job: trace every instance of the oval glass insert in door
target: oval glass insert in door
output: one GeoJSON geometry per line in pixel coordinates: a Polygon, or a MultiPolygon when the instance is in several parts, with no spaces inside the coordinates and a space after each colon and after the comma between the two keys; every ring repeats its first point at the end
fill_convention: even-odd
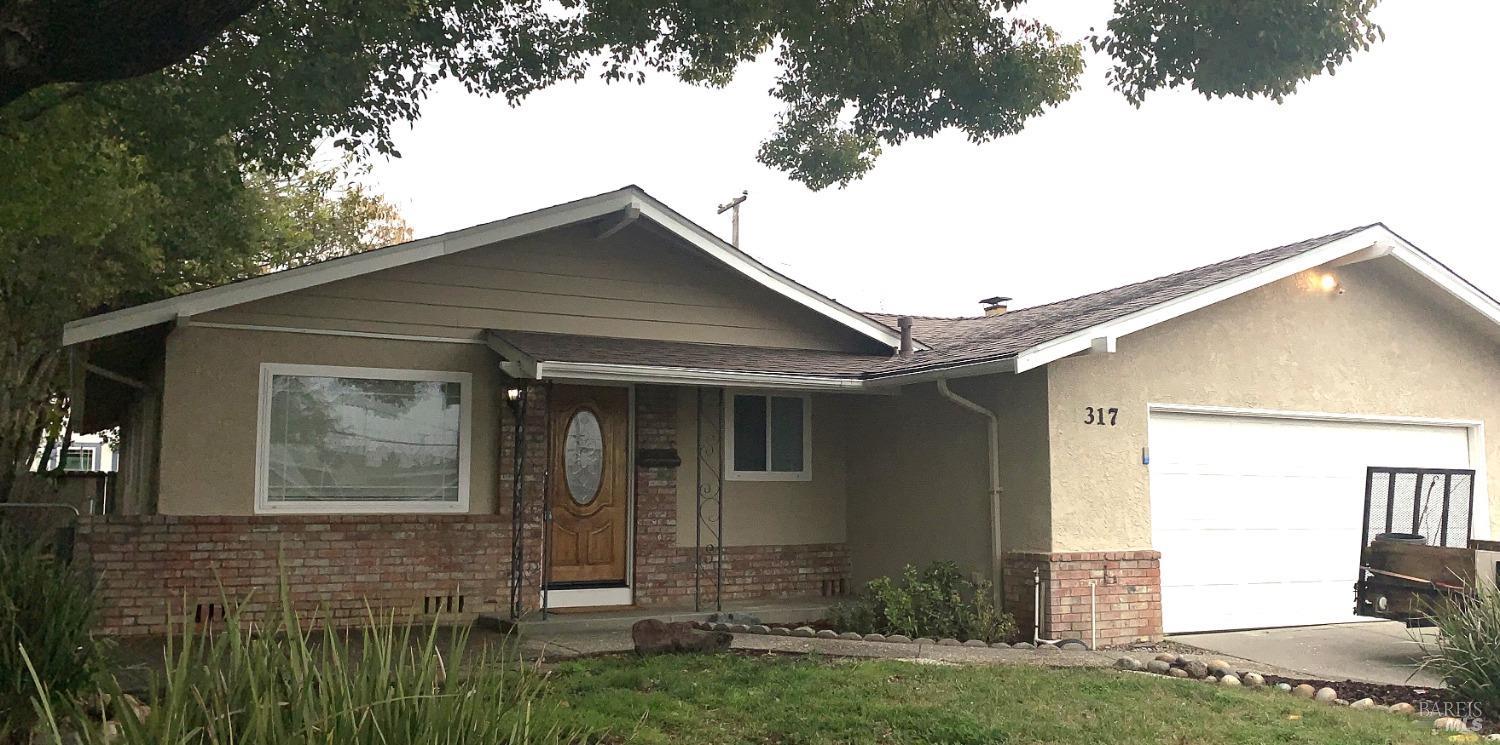
{"type": "Polygon", "coordinates": [[[571,499],[580,506],[590,505],[597,497],[602,483],[603,467],[603,452],[602,432],[598,418],[592,411],[581,409],[573,415],[566,429],[563,458],[566,481],[571,499]]]}

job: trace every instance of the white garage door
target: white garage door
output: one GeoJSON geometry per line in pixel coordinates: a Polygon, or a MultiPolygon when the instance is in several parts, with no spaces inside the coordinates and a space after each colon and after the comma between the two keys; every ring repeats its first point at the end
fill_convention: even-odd
{"type": "Polygon", "coordinates": [[[1154,546],[1161,554],[1163,624],[1168,633],[1345,622],[1353,620],[1353,584],[1357,579],[1366,470],[1367,466],[1469,468],[1468,428],[1191,413],[1152,412],[1149,425],[1150,487],[1154,546]]]}

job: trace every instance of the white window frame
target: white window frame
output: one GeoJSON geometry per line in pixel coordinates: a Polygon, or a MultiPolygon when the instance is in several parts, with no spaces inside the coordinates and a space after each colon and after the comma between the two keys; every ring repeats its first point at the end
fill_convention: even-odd
{"type": "Polygon", "coordinates": [[[311,513],[316,514],[455,513],[468,513],[470,505],[470,483],[472,436],[472,374],[463,372],[276,363],[262,363],[260,369],[255,488],[257,514],[311,513]],[[460,384],[459,461],[458,501],[454,502],[429,500],[393,502],[387,501],[369,501],[272,503],[268,498],[271,394],[273,379],[275,375],[353,378],[451,383],[460,384]]]}
{"type": "Polygon", "coordinates": [[[725,479],[732,481],[810,481],[812,477],[812,397],[806,393],[769,390],[727,389],[723,401],[725,472],[725,479]],[[770,468],[771,453],[770,398],[800,398],[803,402],[803,469],[799,471],[740,471],[733,468],[735,460],[734,419],[734,396],[755,396],[767,398],[767,468],[770,468]]]}
{"type": "Polygon", "coordinates": [[[99,454],[96,448],[85,445],[72,445],[60,455],[59,467],[64,470],[69,470],[73,472],[93,472],[99,470],[98,465],[98,458],[99,454]],[[74,452],[87,456],[88,460],[88,467],[81,469],[67,469],[67,459],[70,454],[74,452]]]}

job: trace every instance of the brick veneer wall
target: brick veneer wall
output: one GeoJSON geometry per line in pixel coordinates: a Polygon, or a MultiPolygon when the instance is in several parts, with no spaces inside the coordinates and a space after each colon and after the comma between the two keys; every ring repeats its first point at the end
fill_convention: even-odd
{"type": "MultiPolygon", "coordinates": [[[[649,607],[691,607],[697,588],[694,569],[695,548],[677,546],[678,519],[693,520],[693,515],[678,516],[677,468],[637,468],[636,500],[635,596],[637,605],[649,607]]],[[[851,570],[848,548],[842,543],[726,547],[724,553],[722,599],[728,601],[841,594],[851,570]]],[[[677,389],[663,386],[641,386],[636,389],[636,436],[639,449],[677,448],[688,459],[680,468],[692,467],[692,452],[676,439],[677,389]]],[[[702,572],[704,598],[711,597],[711,579],[715,570],[712,552],[706,552],[702,572]]]]}
{"type": "Polygon", "coordinates": [[[80,522],[75,555],[92,567],[100,584],[101,631],[117,635],[167,632],[170,619],[193,618],[200,604],[215,605],[222,614],[222,598],[240,601],[250,619],[259,619],[275,603],[279,576],[285,575],[293,604],[304,610],[323,609],[334,624],[364,620],[367,604],[378,612],[423,613],[424,597],[464,595],[463,608],[444,609],[444,617],[470,618],[479,612],[504,609],[509,570],[509,521],[498,516],[462,515],[391,515],[321,516],[126,516],[84,517],[80,522]]]}
{"type": "MultiPolygon", "coordinates": [[[[509,613],[515,444],[513,412],[502,405],[496,515],[350,515],[222,517],[178,516],[118,516],[85,518],[78,533],[78,554],[99,574],[105,633],[159,633],[167,629],[169,613],[178,619],[193,615],[199,604],[220,604],[221,597],[253,599],[243,609],[254,619],[273,603],[278,577],[286,573],[294,602],[303,609],[325,608],[335,624],[364,620],[367,603],[378,611],[421,612],[428,596],[463,595],[463,613],[445,611],[443,616],[462,620],[480,612],[509,613]]],[[[691,607],[695,598],[694,548],[677,546],[677,468],[639,468],[636,473],[635,599],[643,607],[691,607]]],[[[724,601],[843,594],[850,571],[850,556],[844,543],[729,547],[724,551],[724,601]]],[[[529,388],[524,443],[521,598],[524,611],[539,608],[544,529],[543,512],[546,458],[546,388],[529,388]]],[[[677,391],[665,386],[638,386],[636,393],[637,448],[676,448],[677,391]]],[[[703,566],[704,593],[715,568],[710,558],[703,566]]]]}
{"type": "Polygon", "coordinates": [[[1132,642],[1140,638],[1159,639],[1162,633],[1159,553],[1154,551],[1122,551],[1116,552],[1032,553],[1007,553],[1004,564],[1006,608],[1014,614],[1025,635],[1030,637],[1033,625],[1033,577],[1038,569],[1043,587],[1041,636],[1045,638],[1077,638],[1089,642],[1091,629],[1089,580],[1095,581],[1098,644],[1102,646],[1132,642]]]}

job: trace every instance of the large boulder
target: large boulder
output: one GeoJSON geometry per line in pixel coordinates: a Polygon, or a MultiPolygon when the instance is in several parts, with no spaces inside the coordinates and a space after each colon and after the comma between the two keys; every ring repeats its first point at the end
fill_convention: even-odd
{"type": "Polygon", "coordinates": [[[677,622],[669,623],[656,619],[644,619],[632,625],[632,636],[636,652],[643,655],[680,652],[715,652],[728,650],[734,636],[722,631],[706,631],[695,628],[689,622],[677,622]]]}

